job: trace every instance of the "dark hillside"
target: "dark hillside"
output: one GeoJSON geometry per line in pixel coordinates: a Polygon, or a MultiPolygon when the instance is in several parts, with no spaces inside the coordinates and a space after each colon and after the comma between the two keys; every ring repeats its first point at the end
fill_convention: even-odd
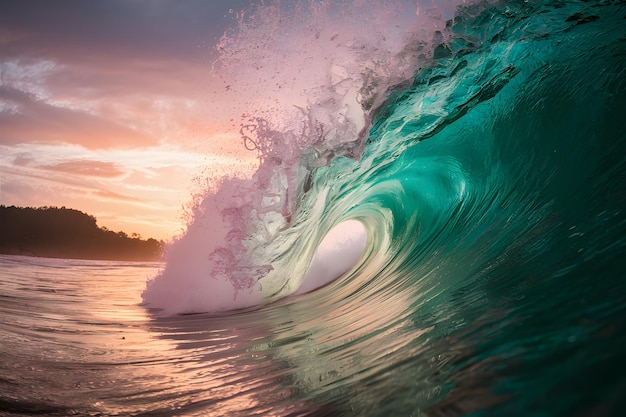
{"type": "Polygon", "coordinates": [[[160,259],[163,243],[153,239],[144,240],[139,237],[129,237],[123,232],[114,232],[97,226],[95,217],[73,209],[51,207],[33,208],[9,207],[0,205],[0,253],[5,254],[80,259],[115,260],[132,261],[155,261],[160,259]]]}

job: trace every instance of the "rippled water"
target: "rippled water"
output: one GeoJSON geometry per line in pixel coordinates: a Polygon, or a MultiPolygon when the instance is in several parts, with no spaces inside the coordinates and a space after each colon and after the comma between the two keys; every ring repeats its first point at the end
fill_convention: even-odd
{"type": "Polygon", "coordinates": [[[620,415],[625,387],[621,370],[624,364],[623,309],[623,286],[595,281],[587,286],[521,281],[512,269],[510,282],[488,283],[489,267],[480,274],[480,280],[455,285],[448,293],[428,291],[426,283],[412,289],[401,283],[383,289],[354,282],[271,304],[258,309],[217,316],[204,314],[158,317],[139,304],[146,278],[155,275],[159,264],[58,260],[1,256],[0,305],[0,411],[4,415],[330,415],[462,415],[478,409],[489,415],[526,415],[536,411],[551,415],[586,415],[598,409],[598,415],[620,415]]]}
{"type": "MultiPolygon", "coordinates": [[[[372,127],[359,143],[341,144],[344,153],[311,145],[293,160],[299,176],[289,176],[288,159],[268,159],[271,176],[262,178],[276,195],[240,207],[208,196],[185,236],[172,245],[165,265],[0,257],[0,410],[6,414],[99,415],[455,416],[459,415],[622,416],[626,391],[626,291],[624,250],[626,246],[626,8],[621,1],[486,3],[459,9],[446,28],[446,37],[412,79],[387,91],[385,99],[367,111],[372,127]],[[318,244],[330,229],[348,219],[360,221],[368,231],[364,255],[345,276],[316,291],[295,296],[318,244]],[[226,245],[202,246],[204,236],[223,233],[226,245]],[[202,220],[213,217],[227,219],[214,230],[202,220]],[[201,312],[258,304],[226,313],[201,312]],[[216,281],[238,291],[217,292],[216,281]],[[329,163],[309,163],[314,152],[329,163]]],[[[290,136],[270,130],[274,142],[290,136]]],[[[245,189],[249,182],[225,182],[245,189]]]]}
{"type": "Polygon", "coordinates": [[[357,410],[362,413],[391,392],[375,389],[393,374],[400,378],[387,388],[394,388],[393,395],[403,395],[396,389],[407,383],[401,372],[408,372],[418,378],[416,396],[409,399],[425,404],[442,391],[434,377],[442,358],[424,358],[424,346],[409,347],[411,342],[423,336],[427,329],[417,329],[406,319],[399,319],[407,306],[398,300],[396,306],[388,299],[381,315],[381,303],[366,307],[369,317],[342,300],[336,305],[311,298],[276,304],[257,310],[218,316],[190,315],[158,319],[138,304],[146,278],[155,274],[159,264],[124,263],[64,260],[1,256],[2,277],[0,283],[1,350],[0,411],[8,415],[339,415],[357,410]],[[367,336],[367,343],[356,343],[355,338],[367,336]]]}

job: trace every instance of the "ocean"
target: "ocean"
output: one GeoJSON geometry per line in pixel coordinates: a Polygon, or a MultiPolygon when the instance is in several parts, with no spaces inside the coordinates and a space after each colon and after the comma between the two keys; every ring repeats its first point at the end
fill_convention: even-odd
{"type": "Polygon", "coordinates": [[[620,1],[530,1],[418,2],[419,27],[414,25],[398,2],[295,2],[260,4],[221,40],[222,57],[213,70],[240,81],[228,86],[232,94],[255,94],[272,102],[267,108],[251,102],[241,122],[242,146],[259,155],[259,169],[250,177],[229,177],[197,196],[186,232],[169,244],[162,263],[132,263],[0,256],[0,415],[305,416],[622,416],[626,405],[626,117],[626,4],[620,1]],[[284,90],[302,91],[288,102],[284,90]]]}

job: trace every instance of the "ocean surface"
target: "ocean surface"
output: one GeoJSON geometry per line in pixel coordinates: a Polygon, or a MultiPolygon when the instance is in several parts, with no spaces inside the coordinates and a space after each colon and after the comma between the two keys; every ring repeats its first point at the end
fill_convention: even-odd
{"type": "Polygon", "coordinates": [[[229,85],[233,95],[253,91],[267,98],[281,97],[266,108],[250,102],[241,125],[242,145],[259,155],[259,170],[248,178],[224,178],[219,186],[199,194],[186,233],[170,243],[162,263],[127,263],[0,256],[0,415],[297,416],[623,416],[626,405],[626,5],[620,1],[527,1],[464,3],[423,1],[408,14],[393,2],[300,2],[260,5],[221,40],[222,57],[213,70],[240,81],[229,85]],[[291,103],[282,95],[286,89],[302,92],[291,103]],[[349,226],[343,241],[331,232],[349,226]]]}

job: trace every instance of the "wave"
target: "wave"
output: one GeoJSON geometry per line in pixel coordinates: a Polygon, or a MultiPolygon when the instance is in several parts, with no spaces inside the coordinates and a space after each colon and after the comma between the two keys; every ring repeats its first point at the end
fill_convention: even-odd
{"type": "Polygon", "coordinates": [[[226,178],[199,198],[185,234],[169,245],[165,264],[0,256],[0,415],[360,416],[623,416],[626,390],[626,257],[626,4],[622,1],[486,1],[458,6],[426,0],[418,6],[397,2],[265,2],[239,15],[239,26],[224,36],[222,56],[213,66],[232,102],[242,103],[241,144],[260,156],[255,173],[226,178]]]}
{"type": "Polygon", "coordinates": [[[168,246],[165,269],[146,286],[144,303],[167,314],[220,311],[249,307],[305,292],[345,274],[324,292],[327,301],[349,296],[354,303],[398,299],[403,312],[418,304],[426,309],[434,307],[426,301],[452,302],[465,283],[490,282],[496,289],[513,278],[534,286],[551,277],[576,274],[624,245],[623,191],[624,175],[624,59],[623,6],[616,2],[482,2],[460,5],[453,2],[366,2],[276,2],[257,6],[240,15],[238,27],[223,37],[214,70],[244,108],[240,132],[245,147],[258,153],[259,167],[250,178],[227,177],[197,205],[185,234],[168,246]],[[337,265],[332,272],[308,273],[324,238],[335,228],[352,224],[353,242],[331,250],[322,264],[337,265]]]}

